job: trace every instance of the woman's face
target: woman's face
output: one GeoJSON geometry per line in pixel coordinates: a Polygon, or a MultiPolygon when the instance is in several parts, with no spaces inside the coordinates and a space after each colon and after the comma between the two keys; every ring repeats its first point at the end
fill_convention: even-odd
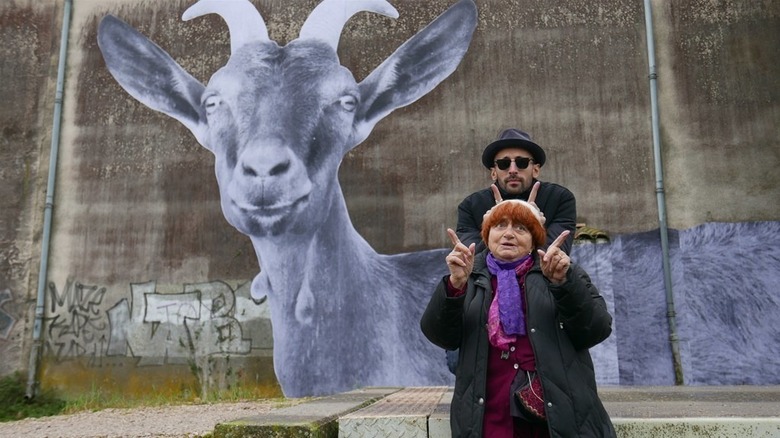
{"type": "Polygon", "coordinates": [[[494,257],[504,262],[512,262],[518,260],[527,255],[533,250],[533,240],[531,234],[522,223],[513,223],[510,219],[506,219],[491,227],[489,232],[487,245],[494,257]]]}

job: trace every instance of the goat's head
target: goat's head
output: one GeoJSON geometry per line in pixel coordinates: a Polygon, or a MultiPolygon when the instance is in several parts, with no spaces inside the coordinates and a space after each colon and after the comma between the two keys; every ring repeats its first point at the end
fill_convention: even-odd
{"type": "Polygon", "coordinates": [[[204,86],[185,71],[164,51],[120,20],[108,15],[100,23],[98,42],[109,70],[123,88],[139,101],[178,120],[190,129],[200,143],[214,153],[224,215],[233,226],[251,236],[309,233],[317,223],[310,218],[323,215],[341,194],[337,180],[338,167],[344,155],[367,137],[377,122],[395,109],[409,104],[427,93],[453,72],[466,52],[476,23],[476,9],[472,0],[462,0],[402,46],[363,81],[358,84],[350,72],[339,63],[336,48],[343,25],[356,12],[365,10],[395,17],[396,10],[383,0],[324,0],[311,14],[302,27],[299,38],[282,47],[269,39],[264,21],[250,1],[201,0],[184,13],[185,21],[207,13],[217,13],[225,19],[231,35],[231,58],[204,86]]]}
{"type": "Polygon", "coordinates": [[[324,43],[295,41],[283,49],[271,43],[252,43],[242,46],[224,67],[211,78],[202,98],[207,124],[202,144],[214,152],[223,212],[228,220],[241,231],[252,236],[275,235],[290,232],[301,235],[312,225],[311,218],[327,211],[332,198],[326,194],[338,192],[335,180],[339,163],[351,139],[358,98],[357,86],[349,71],[339,65],[333,53],[324,43]],[[246,77],[246,81],[235,80],[246,77]]]}

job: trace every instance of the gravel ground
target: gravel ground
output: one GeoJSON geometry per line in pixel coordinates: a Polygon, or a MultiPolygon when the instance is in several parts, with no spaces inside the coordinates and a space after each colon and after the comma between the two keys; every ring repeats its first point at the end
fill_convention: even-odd
{"type": "Polygon", "coordinates": [[[122,437],[197,437],[212,433],[216,424],[265,413],[277,408],[291,405],[295,403],[275,401],[268,401],[224,403],[159,407],[148,407],[129,409],[113,409],[33,419],[29,418],[18,421],[0,423],[0,437],[7,438],[25,437],[45,438],[122,437]]]}

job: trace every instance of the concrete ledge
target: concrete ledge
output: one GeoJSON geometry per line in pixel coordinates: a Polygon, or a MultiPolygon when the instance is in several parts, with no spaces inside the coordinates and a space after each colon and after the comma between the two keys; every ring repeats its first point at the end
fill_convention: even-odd
{"type": "Polygon", "coordinates": [[[276,410],[261,416],[255,416],[216,425],[213,435],[214,438],[238,438],[261,437],[288,438],[300,437],[315,438],[334,438],[338,436],[338,421],[340,417],[367,406],[402,389],[395,387],[375,387],[357,390],[316,399],[293,406],[276,410]]]}
{"type": "Polygon", "coordinates": [[[623,438],[757,438],[775,438],[780,437],[780,419],[776,418],[674,418],[660,419],[612,418],[618,437],[623,438]]]}
{"type": "Polygon", "coordinates": [[[780,421],[780,386],[738,386],[696,387],[686,386],[684,387],[599,387],[599,394],[611,418],[730,418],[773,418],[780,421]]]}
{"type": "Polygon", "coordinates": [[[451,386],[442,396],[433,412],[428,419],[428,429],[430,438],[446,438],[451,437],[449,410],[453,395],[453,388],[451,386]]]}
{"type": "Polygon", "coordinates": [[[773,438],[780,437],[780,386],[714,386],[703,387],[670,387],[609,387],[599,388],[599,394],[615,426],[619,438],[773,438]]]}
{"type": "Polygon", "coordinates": [[[409,387],[388,396],[366,407],[343,416],[339,417],[339,438],[362,438],[370,436],[386,436],[416,438],[428,438],[428,420],[437,407],[444,393],[448,391],[448,387],[409,387]]]}

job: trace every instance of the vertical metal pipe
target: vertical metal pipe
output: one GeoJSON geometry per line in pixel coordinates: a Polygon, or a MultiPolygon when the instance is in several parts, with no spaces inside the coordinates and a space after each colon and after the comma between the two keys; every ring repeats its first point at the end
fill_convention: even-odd
{"type": "Polygon", "coordinates": [[[662,252],[662,261],[664,284],[666,294],[667,312],[675,380],[676,385],[684,385],[683,371],[679,347],[679,340],[676,327],[676,315],[674,303],[669,256],[669,247],[662,158],[660,142],[657,88],[657,73],[656,68],[651,0],[644,0],[644,5],[649,72],[653,147],[656,178],[656,191],[662,252]]]}
{"type": "Polygon", "coordinates": [[[42,343],[41,337],[45,306],[45,293],[47,278],[53,203],[61,126],[61,120],[68,39],[72,4],[72,0],[65,0],[60,45],[53,122],[48,178],[45,206],[42,243],[33,334],[33,339],[28,370],[28,378],[25,396],[29,399],[34,397],[37,393],[37,375],[42,343]]]}

